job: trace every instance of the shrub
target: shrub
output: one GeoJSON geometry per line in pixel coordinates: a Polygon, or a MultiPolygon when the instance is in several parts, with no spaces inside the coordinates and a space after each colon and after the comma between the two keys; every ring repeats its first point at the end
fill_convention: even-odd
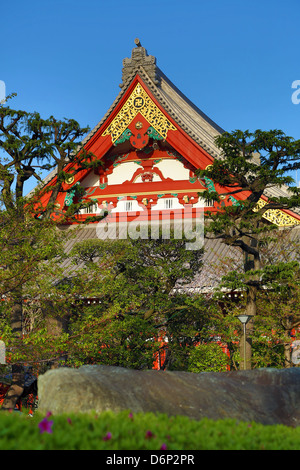
{"type": "Polygon", "coordinates": [[[202,371],[211,372],[217,372],[226,371],[229,360],[228,356],[224,353],[220,345],[216,343],[209,343],[207,344],[201,344],[191,349],[189,360],[188,371],[197,373],[202,371]]]}
{"type": "Polygon", "coordinates": [[[300,450],[300,428],[292,428],[281,425],[265,426],[261,424],[240,422],[233,420],[224,420],[216,421],[205,419],[198,421],[182,416],[169,417],[164,414],[142,413],[133,414],[128,411],[123,411],[119,413],[105,412],[98,415],[94,414],[50,415],[44,416],[38,412],[31,418],[22,413],[14,412],[10,413],[2,411],[0,415],[0,450],[161,450],[272,450],[300,450]]]}

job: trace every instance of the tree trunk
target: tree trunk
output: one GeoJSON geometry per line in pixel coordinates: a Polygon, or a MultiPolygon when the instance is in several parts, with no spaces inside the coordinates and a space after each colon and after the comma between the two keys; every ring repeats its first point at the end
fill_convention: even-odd
{"type": "Polygon", "coordinates": [[[288,343],[287,345],[285,342],[284,347],[284,352],[285,364],[285,368],[290,368],[292,366],[291,363],[291,344],[288,343]]]}
{"type": "MultiPolygon", "coordinates": [[[[251,369],[252,347],[252,339],[254,319],[257,312],[257,304],[256,302],[257,298],[258,284],[259,280],[258,275],[254,274],[247,279],[246,304],[245,314],[251,316],[251,318],[246,325],[246,338],[244,338],[244,332],[243,332],[240,343],[240,353],[242,360],[241,359],[240,369],[251,369]],[[244,347],[244,341],[246,341],[246,347],[244,347]],[[246,356],[244,358],[245,352],[246,356]]],[[[256,253],[252,253],[244,252],[244,270],[246,274],[250,271],[261,269],[261,264],[258,247],[258,239],[245,237],[244,240],[245,244],[254,249],[256,253]]]]}
{"type": "MultiPolygon", "coordinates": [[[[68,322],[67,318],[50,317],[46,317],[46,324],[47,332],[51,335],[55,337],[58,337],[63,333],[68,331],[68,322]]],[[[59,367],[59,364],[61,360],[66,360],[67,356],[66,355],[49,362],[49,364],[51,369],[55,369],[59,367]]]]}
{"type": "MultiPolygon", "coordinates": [[[[10,387],[8,390],[2,405],[2,410],[9,410],[14,409],[18,400],[22,394],[24,390],[25,382],[25,377],[24,366],[20,364],[13,364],[12,367],[12,382],[10,387]]],[[[16,299],[12,305],[11,322],[12,331],[15,336],[21,339],[22,338],[23,320],[23,304],[21,298],[21,294],[22,290],[20,287],[18,290],[18,294],[19,299],[16,299]]]]}

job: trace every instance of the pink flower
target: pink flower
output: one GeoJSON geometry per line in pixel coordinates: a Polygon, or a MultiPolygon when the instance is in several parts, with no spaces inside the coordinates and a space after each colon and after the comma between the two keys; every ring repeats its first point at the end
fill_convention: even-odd
{"type": "Polygon", "coordinates": [[[130,419],[133,419],[133,414],[131,411],[128,416],[130,419]]]}
{"type": "Polygon", "coordinates": [[[52,412],[50,411],[48,411],[46,415],[46,418],[50,417],[51,415],[52,417],[52,412]]]}
{"type": "Polygon", "coordinates": [[[47,433],[51,433],[53,432],[52,429],[53,421],[50,421],[46,418],[45,418],[38,424],[39,430],[40,428],[40,433],[47,432],[47,433]]]}
{"type": "Polygon", "coordinates": [[[167,450],[167,446],[164,442],[161,446],[160,450],[167,450]]]}
{"type": "Polygon", "coordinates": [[[72,424],[72,422],[71,418],[68,417],[67,420],[68,423],[71,424],[72,424]]]}
{"type": "Polygon", "coordinates": [[[103,438],[104,441],[109,440],[113,437],[112,436],[111,432],[108,432],[103,438]]]}
{"type": "Polygon", "coordinates": [[[145,437],[146,439],[150,439],[150,438],[154,437],[154,435],[149,429],[146,433],[145,437]]]}

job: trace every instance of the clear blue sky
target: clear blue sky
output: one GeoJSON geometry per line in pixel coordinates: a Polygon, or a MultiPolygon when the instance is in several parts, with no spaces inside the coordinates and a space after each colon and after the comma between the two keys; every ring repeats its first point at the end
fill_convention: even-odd
{"type": "Polygon", "coordinates": [[[88,125],[92,127],[97,124],[106,112],[119,92],[123,58],[130,57],[135,38],[139,37],[148,54],[156,56],[158,65],[181,91],[223,128],[229,131],[236,129],[281,129],[287,134],[300,139],[300,105],[292,104],[292,82],[300,79],[300,0],[180,0],[124,1],[116,0],[108,2],[101,0],[15,0],[0,3],[1,40],[0,79],[6,83],[6,93],[16,92],[18,96],[10,105],[22,109],[40,112],[43,117],[49,116],[74,118],[83,126],[88,125]]]}

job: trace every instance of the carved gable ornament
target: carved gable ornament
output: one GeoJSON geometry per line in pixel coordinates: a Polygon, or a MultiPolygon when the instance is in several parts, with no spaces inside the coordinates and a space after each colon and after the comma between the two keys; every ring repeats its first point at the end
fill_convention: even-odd
{"type": "MultiPolygon", "coordinates": [[[[294,217],[290,215],[279,209],[269,209],[263,214],[263,218],[276,225],[279,227],[287,227],[291,226],[300,225],[300,221],[294,217]]],[[[257,210],[258,210],[263,207],[267,204],[267,202],[261,199],[258,202],[257,206],[257,210]]]]}
{"type": "MultiPolygon", "coordinates": [[[[127,129],[135,118],[140,114],[158,134],[162,139],[166,139],[169,130],[178,130],[167,118],[148,95],[140,83],[138,83],[121,109],[102,135],[104,136],[111,135],[112,143],[115,143],[127,129]]],[[[135,126],[135,132],[136,140],[142,139],[148,129],[147,126],[144,130],[144,135],[141,127],[139,130],[139,126],[135,126]]],[[[141,142],[141,146],[136,148],[141,148],[145,145],[141,142]]]]}

